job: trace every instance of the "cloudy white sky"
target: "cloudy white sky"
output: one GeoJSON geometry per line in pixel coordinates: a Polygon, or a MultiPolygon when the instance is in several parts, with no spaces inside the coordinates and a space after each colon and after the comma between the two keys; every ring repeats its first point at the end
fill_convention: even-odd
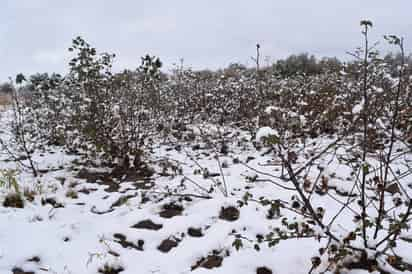
{"type": "Polygon", "coordinates": [[[380,39],[383,34],[394,33],[406,37],[407,50],[412,48],[412,1],[408,0],[310,0],[257,0],[253,1],[239,0],[124,0],[120,1],[96,0],[2,0],[0,4],[0,82],[20,72],[27,74],[38,72],[64,72],[68,58],[67,51],[73,37],[81,35],[99,50],[116,53],[117,57],[115,65],[116,69],[137,67],[141,56],[147,53],[161,57],[167,68],[183,57],[185,65],[197,68],[215,68],[225,66],[233,62],[250,64],[256,42],[261,43],[263,55],[275,60],[293,53],[308,52],[320,56],[345,56],[345,52],[361,44],[359,23],[360,19],[371,19],[375,25],[373,31],[374,39],[380,39]]]}

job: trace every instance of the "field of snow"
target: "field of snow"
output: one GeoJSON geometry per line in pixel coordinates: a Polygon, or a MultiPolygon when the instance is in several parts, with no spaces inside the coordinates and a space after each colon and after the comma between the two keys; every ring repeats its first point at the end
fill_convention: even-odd
{"type": "MultiPolygon", "coordinates": [[[[68,274],[120,273],[124,274],[151,273],[163,274],[196,273],[224,274],[257,273],[297,274],[308,273],[311,268],[311,259],[326,242],[302,238],[285,240],[272,247],[262,242],[257,249],[255,240],[281,226],[283,217],[297,220],[301,217],[293,213],[293,209],[282,208],[279,216],[271,216],[269,205],[259,202],[265,199],[282,201],[292,206],[295,192],[288,189],[294,185],[280,179],[281,169],[277,158],[267,149],[256,150],[251,143],[251,136],[238,130],[227,129],[229,139],[237,141],[229,143],[228,154],[216,157],[214,147],[202,142],[182,143],[178,144],[164,140],[156,142],[148,159],[149,164],[156,171],[152,177],[112,178],[109,169],[98,167],[76,155],[70,155],[58,147],[52,147],[42,152],[36,152],[34,159],[42,173],[39,178],[34,178],[28,170],[20,168],[17,177],[20,191],[25,193],[24,208],[0,207],[0,274],[45,273],[68,274]],[[241,235],[242,245],[238,250],[234,244],[237,235],[241,235]],[[209,176],[203,176],[206,169],[209,176]]],[[[308,178],[316,178],[319,174],[319,167],[328,166],[323,174],[328,177],[334,196],[313,194],[311,198],[315,205],[326,209],[324,219],[331,219],[341,206],[333,198],[346,200],[352,187],[350,170],[330,160],[328,154],[316,162],[316,166],[308,172],[308,178]]],[[[350,212],[344,212],[333,228],[335,232],[341,235],[353,225],[350,212]]],[[[395,249],[412,263],[412,244],[405,241],[395,249]]],[[[334,139],[314,140],[305,147],[307,151],[318,151],[334,139]]],[[[4,154],[0,154],[0,169],[16,169],[16,165],[4,154]]],[[[0,191],[0,204],[12,190],[3,187],[0,191]]],[[[299,156],[295,166],[303,165],[307,160],[299,156]]],[[[348,273],[366,273],[368,271],[354,270],[348,273]]],[[[259,139],[266,134],[266,130],[259,135],[259,139]]],[[[345,153],[339,150],[335,153],[345,153]]]]}

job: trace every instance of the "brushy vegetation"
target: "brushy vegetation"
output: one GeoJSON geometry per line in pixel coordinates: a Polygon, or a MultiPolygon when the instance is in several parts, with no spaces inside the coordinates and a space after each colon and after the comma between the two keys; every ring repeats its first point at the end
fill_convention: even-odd
{"type": "MultiPolygon", "coordinates": [[[[412,211],[412,201],[400,181],[412,173],[412,166],[403,158],[412,152],[412,110],[411,59],[406,56],[402,38],[391,35],[384,37],[399,53],[381,57],[367,37],[373,23],[363,20],[361,24],[365,45],[352,53],[354,60],[348,63],[342,63],[336,59],[323,59],[319,61],[307,55],[294,56],[267,67],[259,68],[259,45],[257,46],[256,69],[249,69],[240,65],[233,65],[220,71],[194,71],[177,66],[171,75],[160,72],[162,64],[158,58],[148,55],[143,57],[139,68],[115,74],[111,70],[114,54],[100,53],[79,36],[69,49],[75,55],[69,64],[70,72],[66,76],[42,74],[33,75],[27,79],[20,75],[12,87],[14,116],[12,127],[17,151],[7,149],[10,145],[2,141],[3,147],[19,162],[24,156],[25,164],[37,177],[36,164],[30,159],[33,151],[50,146],[64,146],[68,151],[98,160],[101,165],[110,166],[126,174],[131,167],[140,167],[149,153],[151,143],[157,140],[168,140],[175,143],[190,141],[192,137],[187,133],[188,125],[197,124],[237,127],[254,135],[260,127],[268,127],[277,132],[267,136],[264,144],[281,163],[283,172],[281,179],[295,191],[292,206],[294,211],[303,217],[300,221],[283,219],[283,227],[256,239],[256,250],[262,242],[273,246],[282,240],[303,237],[312,237],[317,240],[327,239],[326,244],[313,259],[313,270],[338,272],[343,268],[361,268],[388,273],[382,266],[381,260],[387,261],[393,267],[401,270],[407,267],[392,249],[400,238],[401,232],[408,229],[412,211]],[[334,159],[352,170],[353,187],[346,195],[347,199],[334,199],[341,207],[330,223],[324,223],[323,218],[326,209],[317,207],[311,202],[312,193],[325,195],[331,187],[322,172],[326,167],[319,167],[320,173],[315,181],[305,175],[315,161],[332,151],[334,159]],[[348,228],[347,236],[336,235],[332,228],[334,223],[345,210],[353,215],[354,228],[348,228]],[[332,140],[323,150],[308,157],[302,153],[306,145],[317,138],[332,140]],[[296,159],[307,158],[307,165],[296,167],[296,159]],[[395,188],[396,195],[388,195],[389,187],[395,188]],[[344,157],[336,152],[342,148],[346,151],[344,157]],[[394,166],[403,165],[402,171],[394,166]]],[[[211,143],[219,155],[224,155],[229,140],[225,135],[204,136],[205,141],[211,143]]],[[[271,206],[270,218],[279,218],[284,205],[274,197],[264,197],[259,203],[271,206]]],[[[245,239],[240,233],[233,244],[240,249],[245,239]]],[[[254,200],[246,194],[242,204],[254,200]]],[[[228,194],[225,181],[221,193],[228,194]]],[[[75,198],[75,192],[70,192],[68,196],[75,198]]],[[[255,143],[258,149],[263,144],[255,143]]],[[[110,271],[105,268],[102,273],[110,271]]]]}

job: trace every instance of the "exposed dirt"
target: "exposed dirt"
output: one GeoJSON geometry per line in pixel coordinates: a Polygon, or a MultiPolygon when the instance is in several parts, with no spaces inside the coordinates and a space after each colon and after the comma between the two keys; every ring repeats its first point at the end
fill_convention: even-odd
{"type": "Polygon", "coordinates": [[[105,265],[104,267],[99,269],[98,272],[104,274],[117,274],[125,270],[124,269],[124,268],[120,266],[116,267],[112,267],[112,266],[105,265]]]}
{"type": "Polygon", "coordinates": [[[200,228],[196,228],[190,227],[187,232],[189,236],[194,237],[201,237],[203,236],[202,229],[200,228]]]}
{"type": "Polygon", "coordinates": [[[84,194],[88,194],[86,195],[90,194],[90,193],[98,190],[97,188],[83,188],[80,190],[77,191],[84,194]]]}
{"type": "Polygon", "coordinates": [[[81,179],[85,179],[89,183],[97,183],[108,187],[104,190],[107,192],[119,192],[120,182],[135,182],[134,186],[138,189],[149,189],[153,186],[153,182],[151,182],[150,177],[154,174],[153,170],[146,165],[141,165],[138,169],[127,167],[128,168],[116,166],[112,172],[102,172],[92,171],[83,167],[78,173],[76,177],[81,179]]]}
{"type": "Polygon", "coordinates": [[[163,206],[163,210],[159,213],[160,216],[164,218],[171,218],[173,217],[182,215],[183,210],[184,210],[183,206],[177,204],[172,202],[173,203],[166,204],[163,206]]]}
{"type": "Polygon", "coordinates": [[[37,256],[33,256],[33,257],[28,259],[27,261],[29,262],[33,262],[38,263],[40,262],[40,258],[37,256]]]}
{"type": "Polygon", "coordinates": [[[51,206],[54,208],[62,208],[65,206],[61,203],[57,202],[55,198],[42,198],[41,202],[43,206],[47,204],[53,205],[51,206]]]}
{"type": "Polygon", "coordinates": [[[196,264],[191,267],[191,269],[192,271],[200,267],[208,269],[216,268],[221,266],[223,261],[223,257],[218,255],[210,255],[205,258],[204,257],[199,260],[196,264]]]}
{"type": "Polygon", "coordinates": [[[158,246],[158,250],[165,253],[169,252],[172,249],[178,246],[178,241],[174,239],[170,239],[170,238],[162,241],[160,245],[158,246]]]}
{"type": "Polygon", "coordinates": [[[128,164],[125,163],[129,161],[127,161],[122,165],[115,166],[110,175],[115,178],[121,179],[123,181],[138,181],[146,178],[150,178],[154,173],[154,170],[147,165],[146,163],[142,162],[139,160],[135,160],[134,167],[132,167],[128,164]]]}
{"type": "Polygon", "coordinates": [[[271,274],[273,273],[271,269],[268,268],[263,266],[264,267],[258,267],[256,271],[256,274],[271,274]]]}
{"type": "Polygon", "coordinates": [[[230,206],[225,208],[223,207],[222,206],[219,216],[219,218],[227,221],[236,221],[239,217],[240,213],[238,209],[236,207],[230,206]]]}
{"type": "Polygon", "coordinates": [[[13,193],[6,196],[4,201],[3,204],[4,207],[23,208],[24,208],[24,202],[20,195],[16,194],[13,193]]]}
{"type": "Polygon", "coordinates": [[[102,172],[92,171],[85,168],[82,168],[78,173],[76,177],[80,179],[84,179],[89,183],[95,183],[103,185],[108,186],[105,190],[107,192],[115,192],[119,190],[119,183],[115,182],[108,172],[102,172]]]}
{"type": "Polygon", "coordinates": [[[131,227],[133,228],[140,229],[155,230],[159,230],[164,226],[161,224],[157,224],[152,221],[149,219],[141,221],[131,227]]]}
{"type": "Polygon", "coordinates": [[[117,207],[124,205],[130,198],[133,198],[137,196],[138,195],[126,195],[122,196],[110,206],[112,207],[110,208],[117,207]]]}
{"type": "Polygon", "coordinates": [[[130,248],[135,249],[141,251],[143,251],[144,240],[138,240],[137,245],[135,243],[128,241],[125,235],[118,233],[116,233],[112,236],[117,239],[114,241],[118,243],[124,248],[130,248]]]}
{"type": "Polygon", "coordinates": [[[13,268],[12,271],[13,274],[35,274],[35,272],[31,271],[24,271],[20,268],[16,267],[17,268],[13,268]]]}

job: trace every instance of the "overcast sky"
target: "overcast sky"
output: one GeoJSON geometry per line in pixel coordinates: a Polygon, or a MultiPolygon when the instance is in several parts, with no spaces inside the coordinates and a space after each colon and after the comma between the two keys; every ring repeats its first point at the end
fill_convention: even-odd
{"type": "Polygon", "coordinates": [[[412,0],[347,0],[343,1],[323,0],[260,0],[210,0],[206,1],[192,0],[122,0],[116,1],[98,0],[0,0],[0,81],[6,80],[8,76],[13,76],[17,73],[54,72],[64,73],[69,56],[67,50],[73,37],[81,35],[100,51],[112,52],[117,54],[115,69],[138,67],[141,56],[147,53],[159,56],[168,69],[182,57],[185,65],[198,69],[222,67],[234,62],[250,64],[257,41],[261,44],[263,56],[269,56],[271,61],[293,53],[308,52],[320,56],[345,56],[345,52],[359,46],[361,42],[359,22],[362,18],[374,21],[373,38],[381,40],[383,34],[392,33],[405,36],[406,42],[406,49],[412,49],[412,0]]]}

